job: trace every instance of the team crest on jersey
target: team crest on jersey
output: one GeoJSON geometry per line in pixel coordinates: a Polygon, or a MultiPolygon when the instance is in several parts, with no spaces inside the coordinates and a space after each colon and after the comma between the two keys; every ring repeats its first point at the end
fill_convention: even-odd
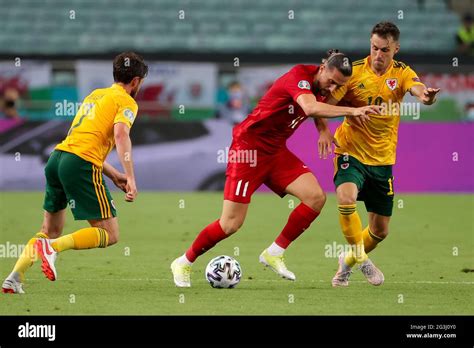
{"type": "Polygon", "coordinates": [[[125,117],[131,122],[133,123],[134,119],[134,113],[129,109],[125,109],[123,112],[125,117]]]}
{"type": "Polygon", "coordinates": [[[348,168],[349,167],[349,163],[343,163],[342,165],[341,163],[341,168],[344,170],[348,168]]]}
{"type": "Polygon", "coordinates": [[[389,89],[393,91],[397,86],[397,79],[395,78],[391,78],[393,79],[386,79],[386,83],[389,88],[389,89]]]}
{"type": "Polygon", "coordinates": [[[310,84],[309,82],[305,80],[301,80],[300,82],[299,80],[298,87],[301,89],[305,89],[309,90],[311,89],[310,84]]]}

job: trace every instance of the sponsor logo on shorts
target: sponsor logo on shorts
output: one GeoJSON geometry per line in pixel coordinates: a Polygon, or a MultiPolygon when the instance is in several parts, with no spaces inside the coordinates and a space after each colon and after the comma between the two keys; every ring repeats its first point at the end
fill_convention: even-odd
{"type": "Polygon", "coordinates": [[[298,87],[301,89],[305,89],[309,90],[311,89],[310,84],[309,82],[305,80],[301,80],[300,82],[299,80],[298,87]]]}
{"type": "Polygon", "coordinates": [[[344,170],[348,168],[349,167],[349,163],[345,163],[341,164],[341,169],[345,169],[344,170]]]}

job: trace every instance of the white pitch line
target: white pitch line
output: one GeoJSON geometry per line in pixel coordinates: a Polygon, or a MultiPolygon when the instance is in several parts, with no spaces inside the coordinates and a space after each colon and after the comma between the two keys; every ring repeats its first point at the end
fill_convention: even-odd
{"type": "MultiPolygon", "coordinates": [[[[103,281],[134,281],[144,282],[148,281],[155,282],[172,282],[171,278],[167,279],[161,278],[100,278],[94,279],[90,278],[69,278],[67,279],[58,279],[55,281],[88,281],[92,282],[103,281]]],[[[474,281],[438,281],[423,280],[419,281],[409,281],[405,282],[401,281],[391,281],[385,283],[387,284],[447,284],[470,285],[474,285],[474,281]]],[[[273,279],[269,280],[265,279],[243,279],[240,281],[249,282],[279,282],[283,279],[273,279]]],[[[330,280],[309,280],[304,282],[309,282],[330,283],[330,280]]],[[[356,283],[366,283],[366,280],[351,280],[351,282],[356,283]]],[[[37,281],[41,279],[35,278],[30,278],[29,281],[37,281]]]]}

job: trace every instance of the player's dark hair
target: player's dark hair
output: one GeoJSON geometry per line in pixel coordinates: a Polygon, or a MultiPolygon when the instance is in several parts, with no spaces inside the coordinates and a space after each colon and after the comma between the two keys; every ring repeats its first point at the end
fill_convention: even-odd
{"type": "Polygon", "coordinates": [[[395,41],[399,41],[400,32],[397,26],[393,23],[391,22],[386,21],[378,23],[373,27],[371,34],[371,35],[376,34],[381,37],[385,39],[388,39],[389,35],[395,41]]]}
{"type": "Polygon", "coordinates": [[[115,57],[113,63],[113,76],[115,82],[120,82],[126,84],[130,83],[134,77],[138,77],[142,78],[146,77],[148,71],[148,67],[141,56],[133,52],[123,52],[115,57]]]}
{"type": "Polygon", "coordinates": [[[331,68],[335,68],[341,72],[344,76],[349,77],[352,75],[352,62],[348,56],[336,49],[330,49],[327,53],[327,58],[323,59],[323,63],[325,63],[327,67],[331,68]]]}

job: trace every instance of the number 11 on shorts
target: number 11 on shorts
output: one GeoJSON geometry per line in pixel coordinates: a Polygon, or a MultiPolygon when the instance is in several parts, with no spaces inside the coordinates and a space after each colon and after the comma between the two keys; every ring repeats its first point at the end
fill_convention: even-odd
{"type": "MultiPolygon", "coordinates": [[[[248,189],[249,181],[246,181],[243,186],[242,197],[246,197],[247,189],[248,189]]],[[[235,194],[237,196],[241,195],[240,194],[240,192],[242,184],[242,180],[239,180],[237,184],[237,186],[235,194]]]]}

